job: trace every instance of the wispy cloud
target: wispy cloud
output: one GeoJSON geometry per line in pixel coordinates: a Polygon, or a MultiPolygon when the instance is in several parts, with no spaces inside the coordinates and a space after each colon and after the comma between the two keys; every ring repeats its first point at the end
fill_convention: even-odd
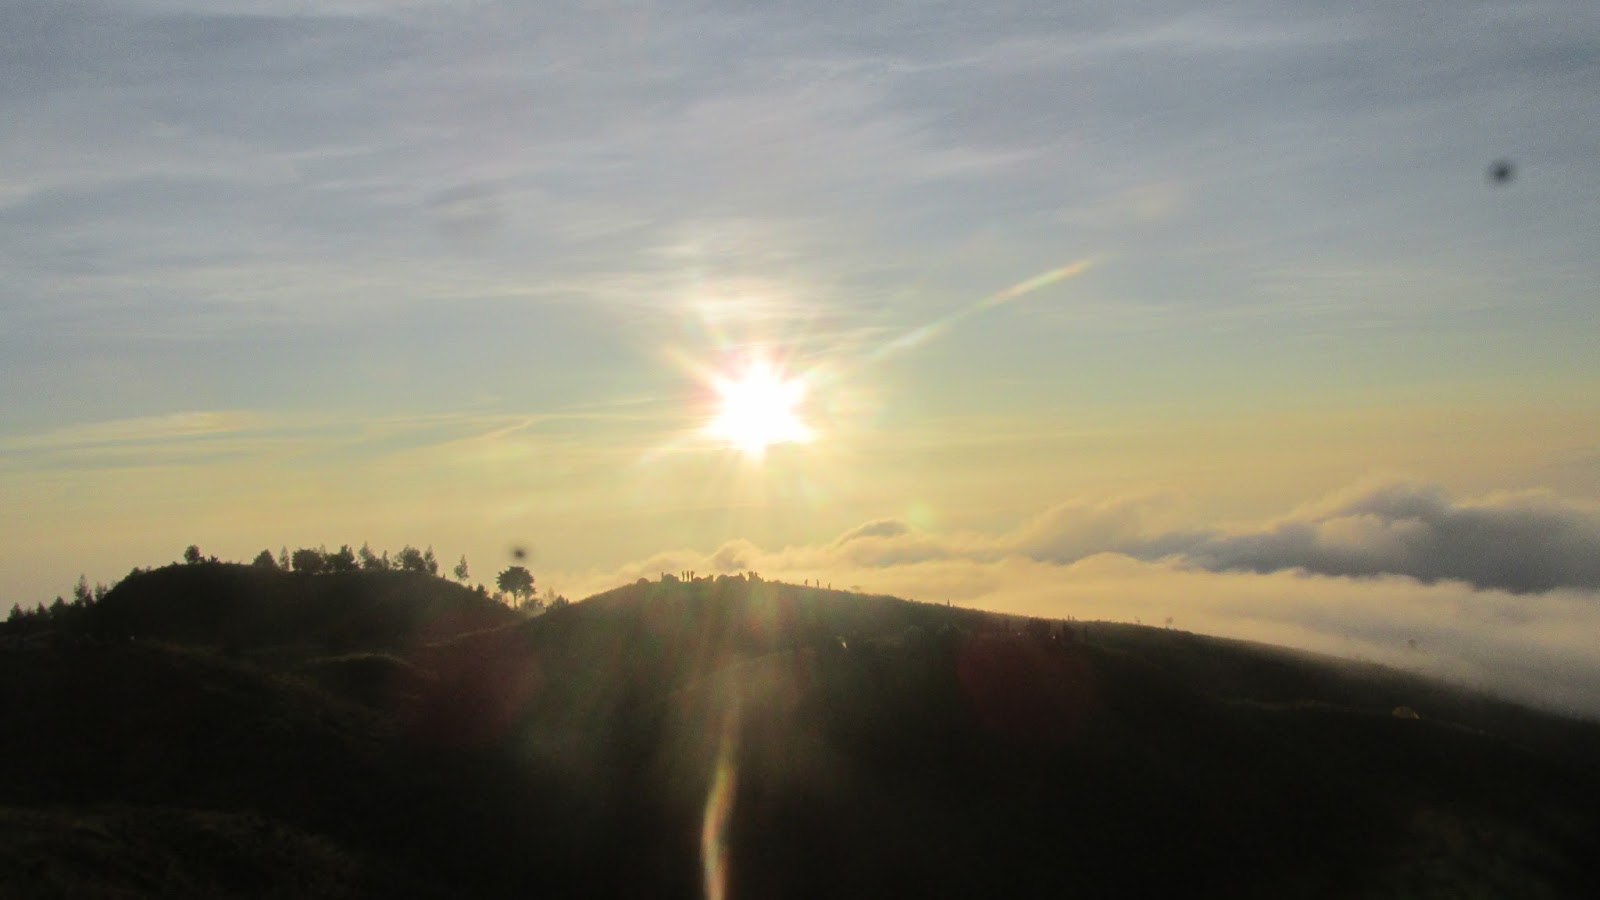
{"type": "Polygon", "coordinates": [[[116,469],[153,466],[201,466],[225,461],[232,464],[296,461],[303,466],[354,460],[371,467],[425,460],[436,465],[481,463],[486,457],[511,458],[534,449],[566,455],[592,449],[574,431],[603,427],[631,430],[660,424],[661,418],[646,405],[610,403],[587,408],[570,408],[537,414],[474,412],[401,415],[374,415],[236,410],[197,411],[96,422],[0,437],[0,468],[12,471],[116,469]]]}
{"type": "Polygon", "coordinates": [[[260,427],[263,419],[259,415],[241,411],[195,411],[158,416],[132,418],[68,426],[37,434],[6,437],[0,437],[0,449],[12,451],[27,450],[48,450],[112,444],[151,443],[238,433],[260,427]]]}
{"type": "MultiPolygon", "coordinates": [[[[1439,211],[1412,164],[1467,136],[1461,123],[1396,139],[1385,112],[1456,122],[1448,87],[1482,96],[1488,76],[1504,76],[1574,110],[1570,83],[1591,16],[1570,3],[1501,4],[1418,28],[1391,29],[1379,5],[1314,15],[1258,4],[1222,11],[1013,8],[963,11],[893,3],[870,14],[643,5],[578,13],[481,2],[465,16],[440,3],[254,1],[223,14],[204,4],[158,0],[109,7],[29,1],[9,6],[0,106],[10,122],[0,153],[0,253],[9,278],[0,321],[36,343],[90,334],[101,352],[131,338],[213,340],[265,328],[287,349],[306,346],[297,324],[353,330],[372,315],[425,328],[438,304],[502,303],[545,308],[540,324],[570,334],[606,308],[614,328],[649,333],[633,313],[696,315],[692,307],[743,306],[770,331],[816,318],[834,321],[819,337],[908,328],[1065,259],[1109,251],[1125,269],[1057,314],[1057,329],[1168,331],[1223,314],[1288,329],[1308,315],[1325,327],[1395,305],[1417,282],[1372,274],[1370,244],[1350,222],[1353,195],[1439,211]],[[1323,253],[1316,266],[1357,272],[1337,293],[1372,296],[1360,305],[1288,296],[1307,246],[1323,253]],[[1257,251],[1288,246],[1260,297],[1238,297],[1210,273],[1262,265],[1257,251]],[[1421,79],[1434,88],[1422,97],[1396,91],[1421,79]],[[1214,248],[1196,261],[1178,262],[1199,243],[1214,248]]],[[[1418,280],[1453,271],[1469,286],[1486,267],[1447,252],[1413,270],[1418,280]]],[[[457,338],[510,321],[492,308],[453,327],[457,338]]],[[[1410,248],[1440,239],[1400,214],[1410,248]]],[[[1576,112],[1538,123],[1565,143],[1576,112]]]]}

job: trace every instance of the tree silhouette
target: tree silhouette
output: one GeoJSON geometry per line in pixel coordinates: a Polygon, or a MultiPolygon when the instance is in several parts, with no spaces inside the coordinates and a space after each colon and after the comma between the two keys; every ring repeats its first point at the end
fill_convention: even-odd
{"type": "Polygon", "coordinates": [[[183,557],[185,563],[192,565],[201,563],[204,560],[198,545],[191,544],[184,550],[183,557]]]}
{"type": "Polygon", "coordinates": [[[270,550],[264,549],[252,560],[252,565],[258,568],[269,569],[277,569],[278,566],[270,550]]]}
{"type": "Polygon", "coordinates": [[[519,565],[509,567],[497,575],[496,584],[499,589],[521,599],[524,606],[532,597],[535,590],[534,578],[531,572],[525,567],[519,565]]]}
{"type": "Polygon", "coordinates": [[[468,563],[464,553],[452,571],[455,578],[463,583],[467,582],[470,576],[468,563]]]}
{"type": "Polygon", "coordinates": [[[354,572],[358,570],[358,564],[355,552],[347,543],[339,548],[338,552],[325,554],[324,561],[325,571],[332,572],[354,572]]]}
{"type": "Polygon", "coordinates": [[[361,569],[369,571],[388,569],[387,555],[380,557],[372,551],[368,543],[364,542],[357,554],[361,569]]]}
{"type": "Polygon", "coordinates": [[[422,552],[408,543],[397,554],[394,567],[401,571],[423,573],[428,572],[428,563],[422,552]]]}
{"type": "Polygon", "coordinates": [[[424,568],[427,573],[431,575],[437,575],[438,569],[438,563],[433,549],[430,544],[426,550],[423,557],[424,568]]]}
{"type": "Polygon", "coordinates": [[[291,557],[292,568],[295,573],[313,575],[323,571],[325,564],[324,554],[320,550],[309,548],[303,548],[295,550],[291,557]]]}

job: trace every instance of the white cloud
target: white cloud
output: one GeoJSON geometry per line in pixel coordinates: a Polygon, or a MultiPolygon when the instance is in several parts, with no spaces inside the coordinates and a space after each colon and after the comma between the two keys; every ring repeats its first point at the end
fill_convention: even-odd
{"type": "Polygon", "coordinates": [[[1050,508],[1007,534],[926,535],[894,520],[871,522],[844,535],[832,547],[856,564],[887,566],[915,561],[949,559],[988,561],[1011,556],[1065,565],[1108,551],[1150,561],[1167,559],[1198,570],[1270,572],[1293,571],[1348,577],[1404,576],[1426,583],[1455,580],[1481,589],[1530,594],[1558,589],[1600,590],[1600,511],[1591,505],[1562,500],[1547,492],[1504,493],[1474,500],[1455,500],[1441,487],[1413,481],[1374,482],[1311,504],[1284,518],[1254,529],[1231,530],[1176,526],[1171,495],[1152,494],[1096,503],[1069,503],[1050,508]]]}
{"type": "Polygon", "coordinates": [[[737,539],[709,553],[686,550],[666,553],[610,571],[558,575],[575,596],[665,572],[731,573],[752,570],[769,579],[819,582],[839,588],[1030,615],[1160,623],[1170,616],[1179,628],[1282,644],[1411,668],[1537,704],[1600,716],[1600,655],[1591,638],[1600,631],[1600,586],[1587,582],[1582,560],[1600,557],[1592,510],[1543,495],[1515,494],[1464,502],[1424,485],[1393,483],[1362,488],[1306,507],[1288,518],[1252,532],[1150,529],[1148,522],[1162,520],[1161,502],[1151,498],[1057,507],[1008,533],[926,534],[894,519],[869,522],[828,543],[771,550],[737,539]],[[1222,561],[1226,552],[1250,559],[1254,565],[1222,561]],[[1536,582],[1540,593],[1516,592],[1536,582]],[[1457,576],[1429,575],[1459,569],[1457,576]]]}

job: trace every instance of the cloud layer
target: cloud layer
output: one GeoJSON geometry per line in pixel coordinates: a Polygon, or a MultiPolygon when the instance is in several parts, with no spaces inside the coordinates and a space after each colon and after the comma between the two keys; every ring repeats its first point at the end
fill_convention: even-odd
{"type": "Polygon", "coordinates": [[[1404,576],[1426,584],[1455,580],[1479,589],[1525,594],[1563,589],[1600,590],[1600,510],[1540,492],[1504,494],[1473,500],[1457,500],[1440,486],[1407,480],[1370,484],[1308,506],[1277,521],[1250,530],[1160,528],[1164,502],[1159,496],[1100,503],[1055,506],[1007,535],[927,535],[896,519],[873,521],[843,534],[827,550],[839,559],[862,566],[887,566],[910,562],[957,559],[987,562],[1013,556],[1064,566],[1101,553],[1115,553],[1146,561],[1166,560],[1189,568],[1266,573],[1293,571],[1339,577],[1404,576]]]}
{"type": "Polygon", "coordinates": [[[1520,594],[1551,591],[1559,588],[1600,590],[1600,510],[1565,502],[1545,493],[1510,494],[1470,502],[1456,501],[1438,486],[1410,483],[1378,485],[1337,501],[1323,509],[1307,511],[1255,532],[1210,535],[1178,551],[1193,564],[1207,569],[1270,572],[1293,569],[1333,576],[1403,575],[1427,583],[1449,580],[1520,594]]]}
{"type": "Polygon", "coordinates": [[[767,550],[745,540],[732,540],[711,553],[667,552],[606,573],[562,577],[573,587],[600,590],[624,581],[688,569],[704,573],[756,570],[768,577],[1032,615],[1160,623],[1170,616],[1185,629],[1273,642],[1413,668],[1541,705],[1600,716],[1600,654],[1590,638],[1600,631],[1600,517],[1594,509],[1539,493],[1504,494],[1471,500],[1455,498],[1439,486],[1409,480],[1367,484],[1312,504],[1259,528],[1234,530],[1161,527],[1173,503],[1159,494],[1108,503],[1056,506],[1007,533],[929,533],[894,519],[871,521],[827,543],[767,550]]]}

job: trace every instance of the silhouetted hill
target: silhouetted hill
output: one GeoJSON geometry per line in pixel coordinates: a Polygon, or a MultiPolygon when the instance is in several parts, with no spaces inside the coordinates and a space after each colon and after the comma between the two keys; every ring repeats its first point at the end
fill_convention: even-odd
{"type": "Polygon", "coordinates": [[[88,613],[84,630],[102,638],[158,639],[241,650],[290,645],[334,653],[402,648],[417,640],[442,639],[461,632],[507,624],[520,618],[506,607],[463,586],[426,574],[395,571],[362,571],[308,575],[238,564],[212,562],[165,567],[133,574],[112,588],[88,613]]]}
{"type": "Polygon", "coordinates": [[[210,895],[705,896],[707,879],[723,881],[729,896],[1581,896],[1600,876],[1600,726],[1538,713],[1392,670],[1179,632],[1104,623],[1050,622],[740,578],[635,583],[532,619],[484,606],[481,596],[426,576],[300,576],[221,565],[178,566],[119,584],[83,621],[95,636],[1,651],[0,834],[0,894],[163,893],[210,895]]]}
{"type": "Polygon", "coordinates": [[[507,627],[525,618],[483,594],[428,574],[396,571],[363,571],[307,575],[226,562],[170,566],[129,576],[79,616],[74,630],[93,641],[160,641],[210,649],[316,685],[383,714],[412,738],[426,732],[435,743],[462,745],[481,743],[468,721],[494,687],[478,675],[479,662],[449,647],[460,636],[507,627]]]}
{"type": "MultiPolygon", "coordinates": [[[[546,664],[520,737],[531,748],[562,734],[571,746],[616,748],[611,757],[550,753],[539,764],[608,785],[613,809],[638,796],[656,800],[661,834],[698,835],[719,758],[738,778],[728,828],[733,896],[1044,893],[1082,896],[1440,894],[1469,889],[1526,896],[1535,884],[1557,895],[1578,892],[1596,873],[1600,728],[1522,709],[1397,672],[1265,647],[1134,626],[1029,621],[905,601],[777,584],[735,581],[632,585],[521,625],[531,657],[546,664]],[[1420,720],[1395,718],[1401,704],[1420,710],[1420,720]]],[[[680,865],[697,848],[684,844],[655,857],[653,880],[691,891],[699,876],[680,865]]],[[[652,859],[651,837],[642,837],[631,857],[652,859]]]]}

